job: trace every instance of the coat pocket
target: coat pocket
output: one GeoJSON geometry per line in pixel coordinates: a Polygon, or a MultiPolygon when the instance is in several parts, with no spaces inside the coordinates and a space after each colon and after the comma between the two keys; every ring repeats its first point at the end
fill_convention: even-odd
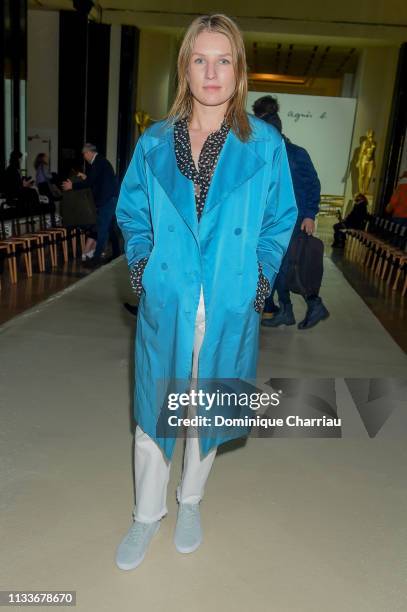
{"type": "Polygon", "coordinates": [[[142,275],[141,280],[141,284],[145,293],[147,293],[148,286],[149,282],[149,275],[152,267],[155,254],[154,247],[150,254],[142,275]]]}

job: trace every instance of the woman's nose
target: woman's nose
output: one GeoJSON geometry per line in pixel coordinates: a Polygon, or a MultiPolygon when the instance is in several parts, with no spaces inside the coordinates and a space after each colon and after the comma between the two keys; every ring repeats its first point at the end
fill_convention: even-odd
{"type": "Polygon", "coordinates": [[[206,75],[205,73],[206,78],[210,79],[214,79],[216,76],[216,68],[215,64],[211,62],[207,62],[206,69],[206,75]]]}

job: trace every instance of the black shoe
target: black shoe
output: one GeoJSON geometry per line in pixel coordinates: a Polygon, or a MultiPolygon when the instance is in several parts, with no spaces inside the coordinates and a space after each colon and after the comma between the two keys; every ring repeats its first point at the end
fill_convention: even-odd
{"type": "Polygon", "coordinates": [[[132,305],[128,303],[124,303],[123,305],[127,310],[127,311],[131,313],[132,315],[137,316],[138,310],[138,306],[132,305]]]}
{"type": "Polygon", "coordinates": [[[324,305],[320,297],[318,297],[308,301],[308,305],[307,312],[305,318],[297,325],[298,329],[308,329],[313,327],[323,320],[327,319],[331,315],[327,309],[324,305]]]}
{"type": "Polygon", "coordinates": [[[280,308],[276,314],[271,318],[263,318],[261,324],[262,325],[268,327],[277,327],[281,325],[288,325],[286,326],[294,325],[296,321],[293,312],[293,308],[291,303],[289,304],[281,304],[280,308]]]}
{"type": "Polygon", "coordinates": [[[102,265],[102,260],[99,258],[91,257],[93,258],[88,258],[84,263],[83,261],[82,266],[88,269],[93,269],[102,265]]]}

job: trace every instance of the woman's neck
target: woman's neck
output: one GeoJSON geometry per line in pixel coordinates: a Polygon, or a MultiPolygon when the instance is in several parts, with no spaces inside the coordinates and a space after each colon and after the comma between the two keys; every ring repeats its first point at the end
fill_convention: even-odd
{"type": "Polygon", "coordinates": [[[228,103],[217,106],[205,106],[195,103],[193,107],[191,118],[189,122],[189,130],[194,131],[208,133],[218,130],[225,116],[228,107],[228,103]]]}

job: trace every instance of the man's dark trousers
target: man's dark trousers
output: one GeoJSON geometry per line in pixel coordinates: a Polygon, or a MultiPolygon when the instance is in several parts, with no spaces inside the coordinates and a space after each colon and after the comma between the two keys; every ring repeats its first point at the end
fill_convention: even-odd
{"type": "Polygon", "coordinates": [[[289,267],[289,250],[291,245],[296,239],[301,232],[301,226],[303,219],[299,218],[295,224],[289,245],[281,263],[280,269],[276,277],[271,294],[265,301],[264,313],[275,313],[278,309],[274,302],[274,293],[277,292],[279,303],[284,305],[291,304],[290,293],[287,284],[287,278],[289,267]]]}
{"type": "Polygon", "coordinates": [[[112,254],[113,258],[120,256],[120,249],[119,236],[115,224],[115,214],[117,202],[117,196],[111,198],[97,207],[97,245],[95,250],[94,257],[96,260],[100,258],[109,238],[112,244],[112,254]]]}

